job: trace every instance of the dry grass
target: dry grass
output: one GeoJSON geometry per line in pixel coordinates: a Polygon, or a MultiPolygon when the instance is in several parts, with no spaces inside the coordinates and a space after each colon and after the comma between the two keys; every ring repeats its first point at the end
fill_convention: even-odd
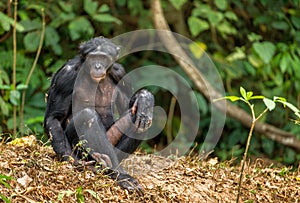
{"type": "MultiPolygon", "coordinates": [[[[135,194],[130,194],[126,191],[121,189],[115,182],[101,174],[94,174],[89,171],[81,171],[75,170],[73,166],[67,163],[56,162],[55,155],[51,147],[46,147],[36,143],[35,139],[33,137],[24,141],[19,141],[12,144],[0,144],[0,174],[9,176],[14,179],[10,180],[0,179],[0,193],[8,198],[12,202],[60,202],[75,202],[84,198],[85,202],[235,202],[239,172],[239,167],[231,166],[230,162],[224,162],[220,163],[213,159],[206,162],[201,162],[195,158],[187,157],[183,157],[176,159],[170,159],[153,155],[142,155],[138,154],[134,155],[122,163],[127,170],[137,178],[144,187],[145,191],[144,197],[140,197],[135,194]],[[1,180],[10,184],[10,189],[1,182],[1,180]]],[[[264,167],[259,160],[256,163],[246,167],[242,190],[241,201],[246,202],[299,202],[300,191],[300,171],[293,172],[286,168],[278,168],[264,167]]]]}

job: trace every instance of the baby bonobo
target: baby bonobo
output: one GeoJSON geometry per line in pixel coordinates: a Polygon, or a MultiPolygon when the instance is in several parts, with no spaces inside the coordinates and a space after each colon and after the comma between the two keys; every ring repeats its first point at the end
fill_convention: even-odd
{"type": "Polygon", "coordinates": [[[44,123],[45,132],[49,135],[52,140],[52,145],[59,159],[65,161],[72,161],[75,165],[81,164],[94,171],[99,170],[94,163],[101,163],[106,167],[105,171],[111,178],[115,179],[122,188],[142,194],[143,190],[140,184],[120,167],[120,162],[130,154],[135,151],[141,142],[143,134],[151,125],[153,115],[154,97],[150,92],[144,89],[140,90],[134,94],[131,94],[131,89],[129,84],[119,87],[118,83],[125,74],[123,66],[115,62],[118,58],[120,48],[113,43],[108,39],[101,37],[96,37],[80,45],[79,50],[79,54],[65,64],[56,72],[51,81],[51,85],[48,91],[47,104],[44,123]],[[118,111],[119,119],[114,119],[115,115],[114,108],[118,111]]]}

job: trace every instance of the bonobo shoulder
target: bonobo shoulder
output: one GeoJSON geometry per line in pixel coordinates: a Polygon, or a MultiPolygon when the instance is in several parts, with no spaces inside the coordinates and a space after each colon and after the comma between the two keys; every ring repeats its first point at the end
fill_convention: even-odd
{"type": "Polygon", "coordinates": [[[51,80],[51,84],[50,89],[54,89],[57,91],[55,92],[60,92],[73,91],[73,87],[76,80],[77,75],[81,64],[79,55],[78,57],[77,55],[76,57],[70,60],[61,67],[55,74],[52,78],[51,80]],[[72,88],[69,87],[71,86],[72,88]]]}
{"type": "Polygon", "coordinates": [[[110,69],[109,72],[109,74],[114,81],[116,83],[117,83],[123,78],[126,73],[124,68],[121,64],[117,63],[114,63],[110,69]]]}

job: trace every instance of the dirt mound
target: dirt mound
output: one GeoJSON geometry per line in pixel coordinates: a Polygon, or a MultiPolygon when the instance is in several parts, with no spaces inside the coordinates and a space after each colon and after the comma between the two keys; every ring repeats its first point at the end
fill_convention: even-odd
{"type": "MultiPolygon", "coordinates": [[[[229,162],[218,163],[215,158],[204,163],[192,157],[168,158],[152,155],[146,155],[136,154],[123,162],[124,167],[140,181],[145,190],[145,195],[141,197],[123,190],[112,180],[102,174],[95,174],[89,171],[78,171],[71,164],[58,162],[51,147],[41,145],[35,141],[34,137],[30,137],[22,141],[16,141],[10,144],[0,144],[0,201],[13,202],[115,202],[235,202],[239,172],[239,167],[231,166],[229,162]]],[[[259,160],[255,164],[246,167],[241,198],[243,202],[299,202],[300,174],[299,170],[294,172],[285,167],[279,168],[263,167],[259,160]]]]}

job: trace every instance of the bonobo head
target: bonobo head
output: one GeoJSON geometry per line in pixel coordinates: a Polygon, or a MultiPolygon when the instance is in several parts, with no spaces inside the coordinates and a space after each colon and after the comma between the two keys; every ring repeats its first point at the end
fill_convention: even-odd
{"type": "Polygon", "coordinates": [[[120,47],[117,46],[107,39],[102,37],[98,37],[90,40],[80,45],[79,50],[80,48],[80,55],[83,62],[83,65],[86,71],[89,71],[89,73],[93,81],[98,82],[102,81],[106,76],[106,72],[118,57],[120,51],[120,47]]]}

